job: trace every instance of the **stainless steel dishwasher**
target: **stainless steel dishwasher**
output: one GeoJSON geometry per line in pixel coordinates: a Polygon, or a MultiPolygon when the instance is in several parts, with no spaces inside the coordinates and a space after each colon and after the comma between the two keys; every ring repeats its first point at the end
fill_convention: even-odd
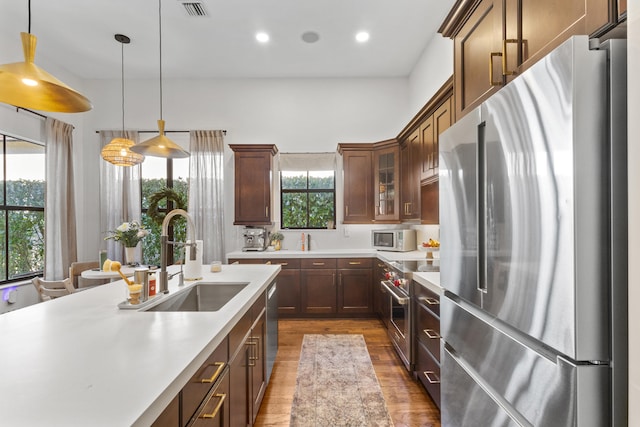
{"type": "Polygon", "coordinates": [[[266,380],[269,381],[278,350],[278,311],[277,288],[276,280],[269,285],[267,292],[266,319],[266,380]]]}

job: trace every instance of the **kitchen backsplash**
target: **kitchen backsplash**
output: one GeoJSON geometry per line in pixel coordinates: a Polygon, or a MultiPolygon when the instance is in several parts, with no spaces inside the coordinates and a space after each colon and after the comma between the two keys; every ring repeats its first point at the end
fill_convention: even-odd
{"type": "MultiPolygon", "coordinates": [[[[305,236],[305,248],[307,245],[306,236],[311,235],[311,251],[316,250],[347,249],[367,249],[371,248],[371,230],[378,229],[390,229],[409,228],[417,230],[417,240],[418,244],[431,238],[435,239],[439,239],[439,225],[418,225],[406,224],[388,225],[338,224],[335,229],[329,230],[279,230],[284,236],[282,243],[282,250],[301,250],[302,233],[304,232],[305,236]]],[[[243,236],[244,227],[237,226],[235,243],[234,247],[228,248],[231,251],[237,251],[241,250],[244,243],[243,236]]],[[[270,231],[277,231],[273,227],[270,231]]]]}

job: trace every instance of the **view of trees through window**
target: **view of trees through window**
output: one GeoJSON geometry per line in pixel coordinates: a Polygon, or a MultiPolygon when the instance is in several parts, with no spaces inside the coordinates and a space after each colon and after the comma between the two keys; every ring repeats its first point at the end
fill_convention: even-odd
{"type": "Polygon", "coordinates": [[[42,274],[44,267],[44,234],[45,170],[45,147],[41,144],[17,139],[4,135],[0,135],[2,161],[0,163],[0,230],[0,283],[42,274]]]}
{"type": "Polygon", "coordinates": [[[281,192],[281,229],[302,229],[327,228],[329,221],[335,222],[335,171],[284,171],[280,172],[281,192]]]}
{"type": "MultiPolygon", "coordinates": [[[[142,223],[151,233],[142,240],[143,258],[143,264],[160,265],[160,247],[161,225],[153,221],[147,213],[151,197],[157,192],[169,188],[181,195],[186,203],[188,194],[189,158],[169,159],[147,156],[142,164],[141,180],[142,208],[142,223]]],[[[173,218],[169,231],[169,240],[181,242],[186,241],[186,221],[180,216],[173,218]]],[[[189,133],[173,133],[169,135],[172,140],[187,150],[189,146],[189,133]]],[[[168,207],[166,197],[158,202],[158,212],[164,215],[169,211],[178,207],[170,202],[168,207]]],[[[176,262],[184,257],[184,247],[174,247],[173,258],[168,260],[169,264],[176,262]]],[[[140,132],[140,141],[145,140],[153,135],[140,132]]]]}

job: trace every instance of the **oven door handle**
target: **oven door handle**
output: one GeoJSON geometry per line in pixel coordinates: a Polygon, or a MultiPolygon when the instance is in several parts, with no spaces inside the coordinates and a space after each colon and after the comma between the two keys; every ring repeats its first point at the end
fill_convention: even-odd
{"type": "Polygon", "coordinates": [[[401,305],[405,305],[409,303],[410,298],[403,295],[399,295],[398,292],[393,285],[389,286],[391,282],[385,281],[381,281],[381,286],[401,305]]]}

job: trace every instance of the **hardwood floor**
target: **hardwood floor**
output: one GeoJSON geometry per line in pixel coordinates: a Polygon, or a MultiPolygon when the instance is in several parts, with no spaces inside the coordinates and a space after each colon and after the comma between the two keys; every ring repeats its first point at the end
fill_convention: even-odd
{"type": "Polygon", "coordinates": [[[340,319],[336,320],[304,319],[279,319],[279,349],[269,385],[266,391],[256,422],[256,427],[269,426],[288,426],[296,379],[298,363],[304,334],[362,334],[364,338],[390,414],[396,427],[440,427],[440,413],[422,386],[410,376],[402,364],[386,334],[386,330],[378,319],[340,319]]]}

